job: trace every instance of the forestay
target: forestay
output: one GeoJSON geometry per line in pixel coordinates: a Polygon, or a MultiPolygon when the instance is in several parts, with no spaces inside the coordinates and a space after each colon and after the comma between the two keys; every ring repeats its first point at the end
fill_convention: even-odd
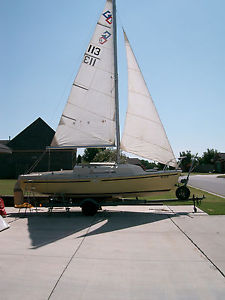
{"type": "Polygon", "coordinates": [[[78,73],[73,84],[67,103],[65,107],[53,140],[51,146],[61,146],[74,147],[79,146],[83,147],[90,146],[111,146],[115,144],[115,91],[114,61],[113,38],[113,31],[112,0],[108,0],[97,24],[92,38],[85,53],[78,73]]]}
{"type": "Polygon", "coordinates": [[[127,152],[152,160],[165,164],[176,167],[176,161],[173,152],[158,114],[139,67],[126,35],[124,31],[124,36],[126,49],[128,69],[128,106],[125,124],[125,126],[121,143],[121,149],[127,152]]]}

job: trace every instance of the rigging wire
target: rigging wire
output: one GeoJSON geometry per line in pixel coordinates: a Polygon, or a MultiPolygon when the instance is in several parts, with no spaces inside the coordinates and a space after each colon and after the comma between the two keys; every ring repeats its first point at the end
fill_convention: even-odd
{"type": "Polygon", "coordinates": [[[45,149],[38,159],[34,162],[32,166],[24,173],[27,174],[28,174],[32,172],[37,166],[40,162],[46,153],[48,151],[45,149]]]}

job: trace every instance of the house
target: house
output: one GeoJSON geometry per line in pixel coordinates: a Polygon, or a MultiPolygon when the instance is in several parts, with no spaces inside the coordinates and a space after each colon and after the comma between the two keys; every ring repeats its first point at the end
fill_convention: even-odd
{"type": "Polygon", "coordinates": [[[39,118],[31,124],[10,141],[0,141],[0,143],[12,150],[12,153],[0,153],[0,179],[13,178],[17,178],[19,174],[23,174],[28,172],[33,166],[33,171],[42,171],[66,169],[71,169],[74,164],[74,158],[75,154],[73,150],[56,150],[46,151],[46,147],[50,145],[54,135],[55,131],[45,122],[40,118],[39,118]]]}
{"type": "Polygon", "coordinates": [[[0,141],[0,153],[12,153],[11,149],[5,145],[8,141],[2,140],[4,141],[0,141]]]}

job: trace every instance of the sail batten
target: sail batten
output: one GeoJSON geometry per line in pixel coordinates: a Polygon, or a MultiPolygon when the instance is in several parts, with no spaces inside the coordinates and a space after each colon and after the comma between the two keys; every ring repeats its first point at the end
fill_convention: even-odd
{"type": "Polygon", "coordinates": [[[125,32],[124,30],[124,37],[127,57],[128,73],[128,105],[123,135],[121,143],[121,149],[127,152],[155,161],[172,166],[176,167],[176,160],[159,116],[144,79],[125,32]]]}
{"type": "Polygon", "coordinates": [[[114,54],[114,46],[113,42],[114,38],[113,23],[113,4],[111,0],[107,0],[103,11],[96,25],[94,33],[90,42],[84,54],[82,62],[77,75],[73,83],[68,100],[65,107],[51,145],[54,146],[62,146],[83,145],[91,147],[97,145],[106,145],[113,146],[115,143],[115,133],[116,129],[115,118],[115,77],[114,54]]]}

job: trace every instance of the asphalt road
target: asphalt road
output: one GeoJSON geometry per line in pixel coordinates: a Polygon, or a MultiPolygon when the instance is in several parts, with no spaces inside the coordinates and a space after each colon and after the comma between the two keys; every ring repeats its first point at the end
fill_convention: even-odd
{"type": "Polygon", "coordinates": [[[194,187],[202,189],[206,191],[210,192],[223,196],[225,196],[225,178],[217,178],[218,175],[192,175],[194,176],[190,176],[189,182],[188,184],[194,187]]]}

